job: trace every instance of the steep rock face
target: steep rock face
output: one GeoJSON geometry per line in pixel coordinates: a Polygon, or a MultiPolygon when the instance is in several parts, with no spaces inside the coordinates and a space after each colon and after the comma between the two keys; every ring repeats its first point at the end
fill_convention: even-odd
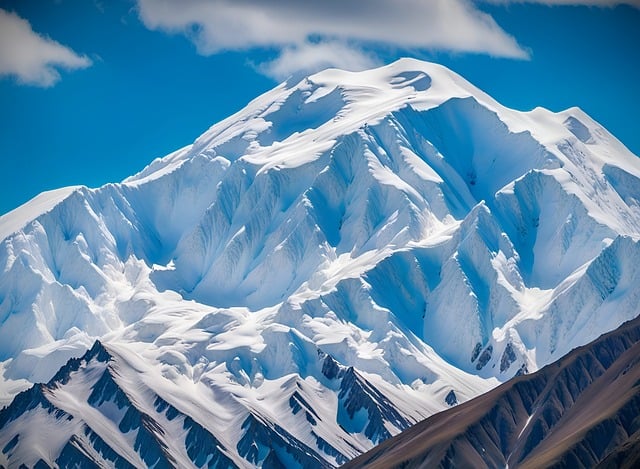
{"type": "MultiPolygon", "coordinates": [[[[0,398],[6,404],[34,383],[47,382],[70,358],[82,356],[98,338],[118,356],[117,369],[131,378],[112,380],[136,408],[124,427],[150,443],[148,455],[137,454],[135,439],[120,446],[134,448],[122,458],[207,463],[197,448],[220,443],[221,455],[238,464],[306,464],[285,449],[267,453],[260,438],[245,435],[247,427],[306,449],[322,464],[337,465],[427,416],[478,395],[515,376],[531,372],[635,316],[640,294],[640,162],[623,145],[577,108],[556,114],[540,108],[526,113],[508,110],[446,68],[418,61],[406,60],[358,74],[331,69],[295,83],[284,83],[202,134],[193,144],[157,160],[125,181],[95,189],[76,187],[44,194],[0,219],[0,398]],[[191,422],[179,432],[195,432],[176,447],[150,424],[171,432],[153,406],[159,396],[191,422]],[[210,430],[201,416],[229,427],[229,437],[194,429],[193,423],[210,430]],[[149,392],[139,398],[130,380],[149,392]]],[[[110,442],[75,429],[64,452],[75,458],[92,453],[90,442],[110,442]]],[[[100,405],[116,413],[132,407],[115,394],[100,405]]],[[[42,459],[53,462],[66,443],[42,459]]],[[[99,381],[83,384],[88,393],[99,381]]],[[[85,421],[78,410],[72,422],[85,421]]]]}
{"type": "Polygon", "coordinates": [[[640,436],[640,319],[635,319],[589,344],[573,351],[558,361],[533,374],[517,378],[473,400],[427,419],[347,464],[344,468],[363,467],[521,467],[525,468],[546,467],[634,467],[640,460],[637,447],[640,436]]]}

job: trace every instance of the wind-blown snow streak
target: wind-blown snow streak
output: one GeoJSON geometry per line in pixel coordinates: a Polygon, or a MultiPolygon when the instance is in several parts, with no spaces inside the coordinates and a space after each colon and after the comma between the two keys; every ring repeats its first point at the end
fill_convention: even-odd
{"type": "Polygon", "coordinates": [[[32,383],[47,382],[70,357],[81,356],[99,338],[110,358],[95,365],[87,355],[68,384],[51,381],[28,409],[17,400],[6,411],[21,414],[2,426],[0,461],[75,461],[79,453],[94,460],[121,458],[133,465],[159,460],[201,467],[213,456],[234,465],[338,465],[428,415],[475,396],[520,373],[533,371],[633,317],[640,297],[640,160],[577,107],[558,114],[539,108],[526,113],[508,110],[449,70],[433,64],[406,59],[378,69],[356,73],[329,69],[297,83],[284,83],[207,131],[191,145],[155,162],[122,183],[94,189],[79,187],[44,194],[0,219],[0,359],[2,363],[2,399],[7,402],[32,383]],[[23,434],[37,427],[56,426],[60,440],[42,452],[29,453],[23,434]],[[110,370],[112,396],[97,405],[98,371],[110,370]],[[144,417],[135,435],[122,429],[125,410],[144,417]],[[157,455],[141,452],[136,437],[157,448],[157,455]],[[107,438],[113,426],[125,434],[107,438]]]}

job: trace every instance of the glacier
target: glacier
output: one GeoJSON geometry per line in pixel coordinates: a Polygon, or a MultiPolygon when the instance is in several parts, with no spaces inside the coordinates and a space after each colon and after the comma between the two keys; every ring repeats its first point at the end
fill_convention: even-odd
{"type": "Polygon", "coordinates": [[[0,465],[43,464],[65,467],[88,461],[109,466],[251,467],[338,466],[428,416],[483,393],[519,374],[532,372],[636,316],[640,290],[640,159],[578,107],[555,113],[540,107],[526,113],[506,108],[450,70],[433,63],[404,59],[377,69],[357,73],[330,69],[296,82],[284,82],[208,130],[192,144],[156,160],[131,178],[95,189],[79,186],[45,193],[0,218],[0,405],[0,465]]]}

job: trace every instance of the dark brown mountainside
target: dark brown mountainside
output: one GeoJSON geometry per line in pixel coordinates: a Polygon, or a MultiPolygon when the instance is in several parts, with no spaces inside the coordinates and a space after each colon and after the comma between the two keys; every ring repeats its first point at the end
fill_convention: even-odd
{"type": "Polygon", "coordinates": [[[345,468],[377,468],[398,467],[409,468],[490,467],[529,468],[552,467],[564,468],[619,467],[640,467],[640,318],[636,318],[589,344],[574,350],[558,361],[533,374],[518,377],[475,399],[429,418],[346,464],[345,468]]]}

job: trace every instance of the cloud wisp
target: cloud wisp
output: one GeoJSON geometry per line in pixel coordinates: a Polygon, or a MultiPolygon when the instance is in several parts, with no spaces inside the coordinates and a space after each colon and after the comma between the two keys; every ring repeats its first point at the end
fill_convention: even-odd
{"type": "Polygon", "coordinates": [[[14,76],[19,83],[44,87],[53,86],[60,78],[59,68],[69,70],[85,68],[91,65],[92,61],[88,57],[79,55],[69,48],[53,40],[34,32],[29,22],[16,14],[0,9],[0,76],[14,76]]]}
{"type": "Polygon", "coordinates": [[[326,0],[322,2],[307,2],[296,0],[138,0],[139,15],[143,23],[150,29],[185,35],[193,41],[199,53],[209,55],[228,50],[248,50],[254,48],[276,49],[280,52],[275,60],[260,65],[259,69],[272,77],[281,78],[300,71],[312,71],[322,66],[337,66],[354,70],[368,67],[377,62],[376,58],[365,52],[366,45],[385,45],[391,47],[478,53],[521,59],[528,59],[528,53],[487,14],[481,11],[467,0],[400,0],[392,2],[385,0],[326,0]]]}
{"type": "Polygon", "coordinates": [[[306,74],[330,67],[335,67],[350,70],[363,70],[373,68],[382,64],[378,58],[348,44],[338,41],[325,41],[316,43],[306,42],[283,48],[275,59],[259,65],[257,69],[264,74],[276,80],[280,81],[297,74],[306,74]]]}

